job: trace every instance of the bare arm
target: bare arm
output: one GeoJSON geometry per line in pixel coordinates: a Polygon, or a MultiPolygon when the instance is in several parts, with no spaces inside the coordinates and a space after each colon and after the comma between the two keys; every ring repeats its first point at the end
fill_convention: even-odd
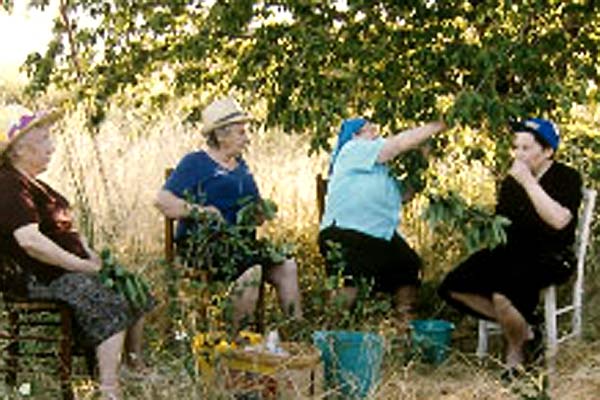
{"type": "Polygon", "coordinates": [[[522,185],[532,202],[537,213],[545,222],[556,230],[560,230],[567,226],[573,217],[570,210],[565,207],[548,195],[523,162],[515,160],[509,172],[515,179],[518,183],[522,185]]]}
{"type": "Polygon", "coordinates": [[[159,209],[164,215],[170,218],[177,219],[190,216],[193,210],[200,212],[212,212],[220,215],[219,210],[213,206],[201,206],[197,204],[188,203],[188,202],[176,196],[171,192],[162,188],[158,193],[154,202],[155,207],[159,209]]]}
{"type": "Polygon", "coordinates": [[[100,263],[92,259],[85,259],[78,256],[63,249],[39,231],[39,224],[32,223],[16,229],[13,234],[17,242],[29,256],[44,263],[56,266],[74,272],[85,272],[90,273],[99,271],[101,266],[100,263]]]}
{"type": "Polygon", "coordinates": [[[434,134],[446,129],[446,126],[444,122],[432,122],[420,127],[415,128],[403,131],[386,139],[385,143],[380,152],[378,158],[378,162],[383,163],[392,159],[402,153],[417,147],[434,134]]]}
{"type": "Polygon", "coordinates": [[[81,241],[84,248],[88,254],[90,258],[90,260],[96,263],[102,264],[102,261],[100,257],[89,245],[87,241],[84,237],[81,237],[81,241]]]}

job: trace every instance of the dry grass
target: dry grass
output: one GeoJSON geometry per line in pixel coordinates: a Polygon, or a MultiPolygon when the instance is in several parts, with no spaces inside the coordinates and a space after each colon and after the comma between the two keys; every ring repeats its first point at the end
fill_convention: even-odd
{"type": "MultiPolygon", "coordinates": [[[[130,265],[153,280],[160,298],[164,299],[163,266],[159,263],[162,256],[162,219],[151,203],[164,178],[164,169],[173,166],[187,152],[202,145],[198,133],[179,124],[181,117],[176,110],[166,110],[164,118],[148,121],[139,116],[122,112],[115,112],[94,138],[83,130],[82,116],[76,115],[61,127],[61,134],[57,136],[57,152],[45,179],[69,197],[84,219],[80,218],[80,228],[91,235],[95,246],[111,245],[130,265]]],[[[246,157],[257,179],[263,195],[272,199],[280,206],[278,222],[263,229],[263,234],[298,241],[303,288],[307,289],[317,283],[319,263],[316,253],[317,214],[315,203],[315,174],[326,170],[327,159],[323,156],[308,158],[306,139],[277,132],[257,132],[246,157]]],[[[498,380],[499,370],[496,360],[489,360],[482,366],[469,351],[454,351],[448,361],[437,368],[416,362],[405,363],[402,347],[387,353],[382,382],[372,399],[526,399],[518,391],[535,391],[540,375],[533,375],[513,385],[505,385],[498,380]]],[[[225,391],[205,387],[186,372],[186,360],[180,356],[190,349],[166,350],[159,334],[167,316],[161,306],[150,322],[149,356],[156,370],[152,379],[141,383],[128,381],[125,386],[128,399],[164,399],[231,398],[225,391]]],[[[593,400],[600,397],[600,345],[596,326],[586,326],[586,342],[561,347],[556,374],[550,377],[550,394],[553,399],[593,400]]],[[[427,268],[438,273],[452,265],[457,255],[440,254],[438,249],[447,248],[448,243],[430,233],[417,216],[422,203],[418,199],[405,211],[403,231],[424,257],[427,268]]],[[[53,388],[50,375],[42,375],[36,379],[33,396],[3,396],[7,398],[57,399],[57,392],[45,388],[53,388]]],[[[464,174],[457,174],[458,163],[443,166],[445,176],[457,178],[447,184],[466,187],[464,174]]],[[[77,380],[79,398],[92,399],[91,382],[83,377],[77,380]]],[[[596,284],[591,284],[589,315],[596,316],[594,304],[599,304],[596,284]]],[[[489,179],[475,172],[476,179],[482,179],[484,190],[489,196],[489,179]]],[[[472,336],[462,348],[474,348],[474,330],[472,336]]]]}

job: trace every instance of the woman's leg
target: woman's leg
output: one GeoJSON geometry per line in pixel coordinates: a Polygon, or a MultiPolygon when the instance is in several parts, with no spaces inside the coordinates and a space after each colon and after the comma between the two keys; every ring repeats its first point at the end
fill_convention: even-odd
{"type": "Polygon", "coordinates": [[[461,303],[467,307],[481,314],[486,316],[490,319],[495,321],[497,320],[496,311],[494,306],[493,301],[486,297],[477,294],[469,293],[465,293],[450,291],[449,296],[454,300],[461,303]]]}
{"type": "Polygon", "coordinates": [[[119,389],[118,374],[119,365],[125,337],[125,330],[117,333],[100,343],[96,349],[100,376],[100,390],[105,399],[110,400],[116,400],[120,399],[119,389]]]}
{"type": "Polygon", "coordinates": [[[262,279],[262,267],[259,265],[255,265],[242,273],[235,282],[232,291],[231,298],[233,305],[233,327],[236,332],[240,329],[243,323],[251,318],[255,310],[259,295],[259,289],[262,279]]]}
{"type": "Polygon", "coordinates": [[[393,300],[395,308],[395,316],[396,326],[399,332],[405,333],[409,326],[409,322],[415,318],[415,311],[417,302],[418,288],[414,285],[405,285],[398,288],[393,294],[393,300]]]}
{"type": "Polygon", "coordinates": [[[125,356],[126,354],[125,362],[127,366],[133,369],[144,368],[143,355],[143,333],[145,318],[143,315],[130,327],[127,330],[125,340],[125,356]]]}
{"type": "Polygon", "coordinates": [[[526,341],[530,339],[531,331],[528,324],[524,318],[507,297],[498,293],[494,293],[492,299],[497,319],[502,328],[502,331],[507,341],[506,367],[513,368],[522,363],[524,359],[523,350],[523,346],[526,341]]]}
{"type": "Polygon", "coordinates": [[[357,296],[358,292],[358,288],[354,287],[347,287],[349,286],[338,289],[334,289],[330,291],[328,298],[328,306],[340,307],[345,310],[353,307],[355,303],[357,296]]]}
{"type": "Polygon", "coordinates": [[[269,269],[267,277],[267,281],[273,284],[276,288],[281,308],[286,314],[292,316],[296,319],[302,319],[301,299],[298,282],[297,269],[297,263],[293,260],[289,259],[279,265],[269,269]]]}

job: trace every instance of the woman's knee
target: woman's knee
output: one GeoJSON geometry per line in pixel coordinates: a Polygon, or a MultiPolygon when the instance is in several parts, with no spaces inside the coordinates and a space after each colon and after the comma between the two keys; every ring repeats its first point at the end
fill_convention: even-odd
{"type": "Polygon", "coordinates": [[[262,266],[257,264],[245,270],[236,280],[236,285],[239,286],[250,285],[255,284],[258,286],[262,280],[263,273],[262,266]]]}
{"type": "Polygon", "coordinates": [[[298,269],[296,262],[292,259],[288,259],[278,266],[272,269],[269,279],[275,285],[277,286],[288,283],[286,284],[297,282],[298,269]]]}

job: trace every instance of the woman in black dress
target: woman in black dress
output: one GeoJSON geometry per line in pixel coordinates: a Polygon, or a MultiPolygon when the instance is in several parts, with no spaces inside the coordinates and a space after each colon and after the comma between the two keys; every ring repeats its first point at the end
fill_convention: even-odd
{"type": "Polygon", "coordinates": [[[492,249],[485,249],[473,255],[446,276],[439,289],[439,293],[447,302],[474,316],[498,322],[507,342],[506,367],[512,369],[523,363],[523,345],[534,337],[530,326],[533,314],[539,300],[540,291],[549,285],[562,283],[567,280],[574,267],[573,245],[578,211],[582,196],[582,180],[579,172],[553,159],[559,143],[558,130],[551,121],[534,118],[512,124],[514,161],[501,185],[495,213],[507,217],[511,222],[507,229],[507,243],[492,249]]]}

